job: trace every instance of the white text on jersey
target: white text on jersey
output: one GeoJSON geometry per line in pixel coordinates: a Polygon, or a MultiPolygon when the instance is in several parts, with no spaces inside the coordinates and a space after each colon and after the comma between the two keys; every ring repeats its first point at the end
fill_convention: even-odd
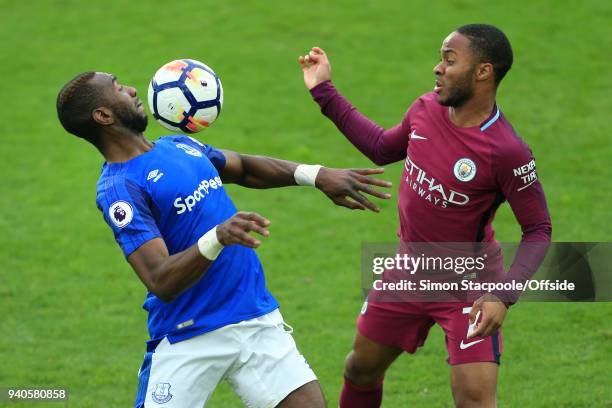
{"type": "Polygon", "coordinates": [[[406,181],[417,194],[423,198],[437,205],[441,204],[441,208],[446,208],[449,203],[462,206],[469,202],[469,196],[450,189],[444,186],[433,177],[428,175],[425,170],[419,167],[407,157],[405,161],[405,167],[407,174],[406,181]]]}
{"type": "Polygon", "coordinates": [[[184,198],[180,196],[174,200],[174,207],[178,209],[176,213],[180,215],[186,211],[191,212],[194,206],[209,194],[209,189],[216,189],[221,188],[223,184],[220,178],[218,176],[213,179],[206,180],[202,180],[198,186],[193,193],[184,198]]]}
{"type": "Polygon", "coordinates": [[[537,181],[537,173],[535,169],[535,160],[532,159],[530,162],[522,166],[513,169],[513,175],[516,177],[520,177],[523,184],[523,186],[517,189],[518,192],[528,187],[537,181]]]}

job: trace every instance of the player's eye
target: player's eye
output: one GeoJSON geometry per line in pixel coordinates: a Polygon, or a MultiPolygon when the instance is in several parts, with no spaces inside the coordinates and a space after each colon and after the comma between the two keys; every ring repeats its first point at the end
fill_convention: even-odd
{"type": "Polygon", "coordinates": [[[449,65],[453,65],[454,63],[454,61],[452,60],[447,60],[447,64],[449,65]]]}

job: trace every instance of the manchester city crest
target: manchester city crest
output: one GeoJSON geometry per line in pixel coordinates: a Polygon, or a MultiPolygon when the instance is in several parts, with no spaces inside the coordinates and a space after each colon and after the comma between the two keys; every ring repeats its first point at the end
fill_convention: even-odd
{"type": "Polygon", "coordinates": [[[455,176],[459,181],[466,182],[471,181],[475,177],[476,173],[476,164],[471,159],[467,158],[461,158],[455,163],[453,171],[455,176]]]}
{"type": "Polygon", "coordinates": [[[164,383],[158,383],[155,388],[151,395],[153,400],[158,404],[162,404],[166,403],[171,400],[173,395],[170,392],[171,385],[168,383],[162,382],[164,383]]]}

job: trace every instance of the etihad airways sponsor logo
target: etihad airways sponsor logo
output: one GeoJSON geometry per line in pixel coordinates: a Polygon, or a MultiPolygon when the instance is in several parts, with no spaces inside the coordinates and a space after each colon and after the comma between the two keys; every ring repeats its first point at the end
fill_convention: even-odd
{"type": "Polygon", "coordinates": [[[446,209],[449,203],[461,206],[466,205],[469,201],[469,196],[451,189],[445,186],[433,177],[427,174],[425,170],[418,166],[407,157],[405,161],[405,167],[407,175],[405,180],[412,190],[422,198],[434,204],[446,209]]]}
{"type": "Polygon", "coordinates": [[[223,184],[220,178],[218,176],[213,179],[206,180],[202,180],[193,193],[185,197],[177,197],[174,202],[174,207],[177,208],[177,214],[181,214],[186,211],[191,212],[194,206],[197,204],[209,194],[210,189],[215,189],[221,188],[223,184]]]}

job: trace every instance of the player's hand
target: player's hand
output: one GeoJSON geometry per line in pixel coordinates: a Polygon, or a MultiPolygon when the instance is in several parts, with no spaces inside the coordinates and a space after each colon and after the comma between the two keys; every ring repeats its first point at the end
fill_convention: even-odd
{"type": "Polygon", "coordinates": [[[378,191],[370,186],[386,187],[387,188],[392,186],[391,182],[375,178],[370,176],[376,174],[380,174],[384,172],[384,168],[368,169],[334,169],[322,167],[317,175],[315,182],[316,187],[322,191],[337,205],[346,207],[352,209],[364,210],[369,209],[375,212],[380,212],[379,208],[365,197],[362,193],[383,199],[389,199],[391,194],[378,191]]]}
{"type": "Polygon", "coordinates": [[[298,61],[302,69],[304,76],[304,81],[306,86],[309,90],[323,82],[331,79],[331,66],[324,50],[318,47],[313,47],[309,53],[298,58],[298,61]]]}
{"type": "Polygon", "coordinates": [[[218,225],[216,230],[217,234],[217,238],[220,243],[225,246],[233,244],[237,244],[252,248],[256,248],[260,246],[261,242],[248,234],[253,231],[265,237],[269,236],[269,232],[266,227],[270,226],[270,221],[258,214],[253,212],[246,212],[242,211],[237,213],[223,223],[218,225]]]}
{"type": "Polygon", "coordinates": [[[482,317],[479,323],[475,326],[475,330],[470,333],[467,337],[468,339],[476,337],[486,337],[492,335],[501,327],[506,315],[507,309],[506,305],[497,297],[493,294],[487,293],[475,301],[469,315],[470,324],[473,324],[479,311],[482,317]]]}

